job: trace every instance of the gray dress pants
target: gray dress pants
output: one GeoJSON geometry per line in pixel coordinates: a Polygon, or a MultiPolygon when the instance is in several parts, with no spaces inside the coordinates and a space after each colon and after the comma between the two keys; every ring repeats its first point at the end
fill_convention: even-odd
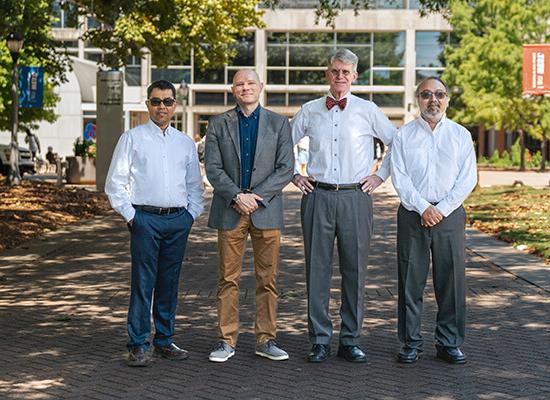
{"type": "Polygon", "coordinates": [[[462,206],[457,209],[432,228],[421,227],[420,214],[405,209],[401,204],[398,210],[398,232],[397,243],[398,265],[398,337],[404,347],[422,349],[423,339],[421,332],[421,315],[423,307],[423,294],[429,270],[430,256],[432,261],[434,290],[438,308],[435,333],[436,344],[445,347],[458,347],[463,343],[465,335],[465,295],[465,224],[466,214],[462,206]]]}
{"type": "Polygon", "coordinates": [[[373,225],[372,198],[359,189],[332,191],[317,188],[311,193],[302,197],[301,210],[301,218],[305,250],[308,305],[308,335],[311,344],[329,344],[332,336],[332,324],[329,312],[330,291],[332,272],[332,262],[334,243],[337,238],[337,244],[341,277],[341,301],[340,314],[341,320],[340,345],[357,345],[362,327],[364,312],[364,287],[370,241],[373,225]]]}

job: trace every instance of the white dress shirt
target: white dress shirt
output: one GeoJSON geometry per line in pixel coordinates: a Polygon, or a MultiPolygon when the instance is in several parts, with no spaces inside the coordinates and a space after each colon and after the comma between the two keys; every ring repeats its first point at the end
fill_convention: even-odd
{"type": "Polygon", "coordinates": [[[400,198],[402,204],[408,211],[417,211],[421,216],[431,203],[437,203],[436,208],[446,217],[461,205],[476,185],[477,179],[476,158],[470,132],[460,125],[444,117],[439,122],[433,131],[425,120],[421,117],[402,126],[397,135],[393,145],[391,161],[392,169],[392,181],[400,198]]]}
{"type": "MultiPolygon", "coordinates": [[[[295,145],[304,136],[309,137],[309,158],[307,168],[308,175],[321,182],[333,184],[348,184],[357,183],[372,172],[374,161],[374,137],[379,138],[384,144],[391,146],[396,130],[386,116],[374,103],[348,93],[344,97],[348,98],[346,107],[341,111],[337,105],[330,110],[325,106],[326,96],[317,99],[304,104],[301,109],[291,121],[293,141],[295,145]]],[[[384,181],[390,174],[389,148],[388,152],[376,174],[384,181]]],[[[298,163],[294,171],[298,174],[298,163]]]]}
{"type": "Polygon", "coordinates": [[[132,205],[146,205],[158,207],[185,207],[195,220],[203,210],[203,187],[196,148],[191,138],[170,126],[163,132],[151,119],[148,123],[141,125],[122,134],[115,149],[106,181],[105,192],[108,196],[113,208],[128,221],[134,219],[135,211],[132,205]]]}

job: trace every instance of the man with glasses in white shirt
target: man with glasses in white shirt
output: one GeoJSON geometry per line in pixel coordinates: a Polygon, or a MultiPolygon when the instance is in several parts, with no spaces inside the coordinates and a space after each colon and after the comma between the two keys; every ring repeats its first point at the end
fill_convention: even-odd
{"type": "Polygon", "coordinates": [[[178,347],[173,341],[178,290],[179,277],[188,237],[192,225],[203,209],[203,188],[196,149],[193,140],[170,125],[170,121],[176,109],[176,88],[168,81],[160,80],[152,83],[147,90],[147,106],[150,118],[148,122],[122,134],[115,149],[107,177],[105,189],[112,206],[126,221],[131,234],[131,255],[132,259],[131,292],[127,323],[129,339],[127,346],[129,352],[127,364],[133,367],[141,367],[149,365],[151,361],[150,342],[151,301],[155,328],[153,344],[155,355],[172,360],[181,360],[188,357],[188,352],[178,347]]]}
{"type": "Polygon", "coordinates": [[[421,333],[422,298],[427,278],[431,255],[434,288],[438,309],[435,333],[436,357],[453,364],[462,364],[466,362],[466,357],[459,347],[464,342],[465,330],[465,228],[466,215],[462,204],[477,183],[476,160],[471,136],[468,130],[444,116],[449,103],[448,86],[439,77],[428,77],[417,86],[416,94],[421,116],[405,125],[399,131],[392,147],[392,180],[401,201],[398,212],[397,254],[398,258],[398,334],[402,347],[397,357],[400,363],[415,363],[423,351],[423,339],[421,333]]]}
{"type": "Polygon", "coordinates": [[[389,157],[385,157],[378,172],[372,174],[374,162],[374,137],[378,138],[386,145],[391,145],[396,130],[383,112],[373,103],[350,93],[351,84],[357,79],[358,58],[351,50],[341,49],[332,54],[325,74],[331,90],[328,95],[304,104],[291,123],[294,144],[304,137],[309,137],[309,159],[307,167],[307,176],[301,176],[296,168],[293,182],[302,192],[301,216],[305,250],[308,305],[308,332],[311,350],[307,357],[309,362],[323,362],[329,357],[332,334],[332,324],[329,313],[330,289],[334,241],[337,240],[342,285],[340,314],[341,320],[338,355],[351,362],[366,362],[366,356],[359,346],[359,342],[364,313],[365,280],[370,241],[373,230],[372,192],[390,175],[389,157]]]}

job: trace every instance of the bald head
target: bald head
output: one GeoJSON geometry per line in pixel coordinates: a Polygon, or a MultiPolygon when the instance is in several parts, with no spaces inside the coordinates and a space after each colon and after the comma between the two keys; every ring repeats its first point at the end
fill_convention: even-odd
{"type": "Polygon", "coordinates": [[[233,80],[233,84],[231,88],[232,92],[237,103],[246,115],[253,111],[259,105],[259,97],[263,87],[256,72],[250,69],[241,69],[235,74],[233,80]]]}
{"type": "Polygon", "coordinates": [[[260,82],[259,77],[255,70],[249,69],[242,69],[237,71],[233,78],[233,86],[235,85],[236,81],[241,80],[253,80],[257,82],[259,84],[260,82]]]}

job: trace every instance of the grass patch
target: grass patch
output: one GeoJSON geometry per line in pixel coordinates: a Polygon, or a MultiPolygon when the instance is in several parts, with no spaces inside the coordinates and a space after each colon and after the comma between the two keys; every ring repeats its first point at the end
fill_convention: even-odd
{"type": "Polygon", "coordinates": [[[523,245],[531,252],[541,256],[550,263],[550,188],[538,189],[526,187],[495,186],[497,187],[479,188],[469,196],[465,204],[469,222],[476,228],[493,235],[516,246],[523,245]]]}

